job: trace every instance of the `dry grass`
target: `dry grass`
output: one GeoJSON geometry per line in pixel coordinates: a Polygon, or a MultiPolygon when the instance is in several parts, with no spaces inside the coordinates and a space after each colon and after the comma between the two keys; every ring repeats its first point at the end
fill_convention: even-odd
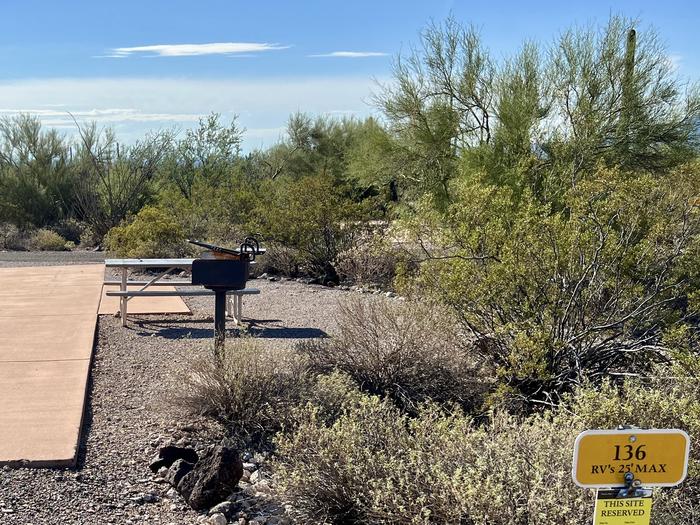
{"type": "Polygon", "coordinates": [[[304,399],[310,380],[304,360],[289,350],[269,349],[253,339],[228,340],[226,351],[220,364],[212,357],[196,359],[183,376],[174,399],[178,406],[182,407],[190,414],[212,418],[226,427],[230,436],[242,442],[264,446],[272,435],[290,424],[294,408],[304,399]]]}
{"type": "Polygon", "coordinates": [[[352,298],[342,304],[338,335],[331,339],[305,342],[298,346],[299,351],[308,358],[313,370],[319,373],[326,373],[337,369],[347,374],[367,392],[391,397],[401,408],[411,411],[421,402],[456,403],[467,408],[479,406],[488,382],[479,377],[479,366],[458,332],[455,324],[447,313],[437,307],[377,298],[352,298]]]}

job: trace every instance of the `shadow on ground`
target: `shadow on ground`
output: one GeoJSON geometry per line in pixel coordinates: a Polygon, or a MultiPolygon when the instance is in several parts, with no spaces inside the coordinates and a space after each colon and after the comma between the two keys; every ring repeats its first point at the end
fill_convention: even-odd
{"type": "MultiPolygon", "coordinates": [[[[318,328],[306,327],[264,326],[265,324],[279,322],[279,320],[250,320],[247,325],[239,328],[227,327],[227,337],[235,337],[239,335],[245,335],[257,338],[274,339],[302,339],[323,338],[330,337],[326,332],[318,328]]],[[[166,339],[202,339],[213,338],[213,320],[198,320],[194,322],[208,324],[212,327],[203,328],[187,326],[174,326],[156,321],[140,320],[132,323],[134,331],[140,336],[159,337],[166,339]]],[[[233,321],[228,322],[233,327],[233,321]]]]}

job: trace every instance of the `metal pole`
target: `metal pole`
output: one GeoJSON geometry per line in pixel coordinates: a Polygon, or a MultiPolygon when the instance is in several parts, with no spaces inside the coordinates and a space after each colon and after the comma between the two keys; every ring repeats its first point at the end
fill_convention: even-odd
{"type": "Polygon", "coordinates": [[[222,359],[225,345],[226,301],[227,301],[226,290],[215,290],[215,353],[218,359],[222,359]]]}

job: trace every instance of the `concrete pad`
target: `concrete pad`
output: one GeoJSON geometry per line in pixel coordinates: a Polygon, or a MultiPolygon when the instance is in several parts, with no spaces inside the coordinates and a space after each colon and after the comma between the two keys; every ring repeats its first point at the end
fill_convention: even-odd
{"type": "MultiPolygon", "coordinates": [[[[29,315],[24,317],[0,317],[0,333],[2,337],[0,344],[0,362],[43,361],[82,359],[90,359],[93,345],[95,326],[94,312],[92,316],[82,315],[65,315],[59,318],[65,327],[70,326],[70,329],[56,330],[56,316],[29,315]]],[[[2,402],[0,397],[0,407],[2,402]]]]}
{"type": "MultiPolygon", "coordinates": [[[[143,296],[138,297],[133,297],[129,299],[127,311],[128,315],[135,314],[188,314],[192,313],[180,296],[175,296],[151,297],[143,296]]],[[[102,299],[100,303],[99,315],[113,315],[119,311],[119,297],[112,296],[108,296],[104,293],[108,290],[118,291],[120,288],[114,285],[104,285],[102,299]]],[[[156,289],[159,291],[170,291],[175,292],[177,288],[168,286],[160,286],[156,288],[150,288],[151,290],[156,289]]],[[[138,290],[142,288],[141,286],[129,286],[128,290],[138,290]]]]}
{"type": "Polygon", "coordinates": [[[104,272],[104,265],[0,268],[0,420],[0,464],[25,464],[31,466],[71,466],[76,462],[99,303],[104,272]]]}
{"type": "Polygon", "coordinates": [[[13,363],[9,362],[0,363],[0,441],[0,463],[16,464],[23,462],[31,466],[73,466],[77,455],[90,360],[84,359],[68,361],[44,361],[13,363]]]}

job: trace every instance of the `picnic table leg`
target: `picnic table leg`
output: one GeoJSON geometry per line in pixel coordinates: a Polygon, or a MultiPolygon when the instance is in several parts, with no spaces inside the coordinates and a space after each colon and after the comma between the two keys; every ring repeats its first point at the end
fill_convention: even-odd
{"type": "MultiPolygon", "coordinates": [[[[123,328],[127,326],[127,322],[126,318],[127,312],[127,306],[128,298],[124,296],[120,296],[120,314],[123,328]]],[[[124,292],[127,291],[127,285],[128,269],[125,267],[120,270],[122,271],[120,287],[120,291],[124,292]]]]}
{"type": "Polygon", "coordinates": [[[237,325],[240,325],[242,321],[242,305],[243,295],[241,294],[237,296],[237,300],[238,300],[237,304],[236,321],[237,325]]]}

